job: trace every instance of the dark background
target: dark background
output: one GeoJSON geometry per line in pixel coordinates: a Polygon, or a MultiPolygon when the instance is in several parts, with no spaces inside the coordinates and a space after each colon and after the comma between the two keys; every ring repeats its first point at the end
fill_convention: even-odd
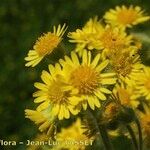
{"type": "MultiPolygon", "coordinates": [[[[0,0],[0,139],[6,140],[10,140],[23,141],[27,139],[31,139],[37,131],[37,127],[29,120],[25,119],[24,114],[24,108],[34,108],[35,106],[33,103],[32,94],[34,91],[33,82],[40,80],[39,76],[41,70],[40,65],[35,68],[27,68],[23,65],[25,64],[24,58],[29,50],[31,49],[36,39],[44,32],[51,31],[53,25],[56,25],[65,23],[69,26],[68,31],[73,31],[77,28],[82,26],[89,18],[97,15],[101,17],[103,16],[104,12],[111,8],[113,8],[117,5],[128,4],[139,5],[145,9],[148,14],[150,7],[149,0],[0,0]]],[[[149,64],[150,62],[150,56],[147,47],[149,46],[145,46],[141,55],[144,63],[149,64]]],[[[145,32],[150,35],[149,23],[136,26],[135,30],[139,32],[145,32]]],[[[16,150],[23,150],[25,146],[20,146],[13,148],[16,150]]],[[[67,49],[71,48],[69,43],[65,42],[67,49]]],[[[14,149],[12,148],[8,148],[9,150],[14,149]]],[[[43,68],[47,70],[47,67],[43,68]]]]}

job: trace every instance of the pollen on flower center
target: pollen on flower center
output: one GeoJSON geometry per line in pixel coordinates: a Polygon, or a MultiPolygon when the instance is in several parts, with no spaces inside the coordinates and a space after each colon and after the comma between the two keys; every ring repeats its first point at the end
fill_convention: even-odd
{"type": "Polygon", "coordinates": [[[53,49],[57,47],[60,41],[60,37],[59,37],[56,35],[50,32],[46,33],[48,34],[45,34],[39,38],[38,39],[35,44],[34,48],[38,53],[40,56],[45,56],[46,54],[50,54],[53,50],[53,49]]]}
{"type": "Polygon", "coordinates": [[[100,41],[102,41],[104,48],[113,49],[118,47],[122,45],[123,44],[123,40],[119,37],[120,36],[115,33],[113,33],[112,29],[109,28],[107,29],[106,30],[102,35],[101,34],[100,41]]]}
{"type": "Polygon", "coordinates": [[[113,61],[114,68],[117,73],[125,77],[127,75],[132,71],[132,67],[133,63],[132,59],[129,57],[127,57],[129,56],[125,54],[121,56],[119,57],[121,58],[115,58],[113,61]]]}
{"type": "Polygon", "coordinates": [[[117,73],[125,77],[127,75],[131,72],[132,68],[130,64],[127,65],[129,66],[124,66],[126,65],[121,66],[121,64],[119,64],[115,66],[115,69],[117,73]]]}
{"type": "Polygon", "coordinates": [[[137,12],[133,9],[124,9],[122,10],[118,13],[117,18],[118,22],[119,22],[124,25],[132,23],[136,20],[137,16],[137,12]]]}
{"type": "Polygon", "coordinates": [[[97,72],[95,71],[97,70],[95,70],[90,67],[85,65],[86,66],[80,66],[73,71],[71,75],[71,81],[74,86],[79,89],[80,94],[89,94],[93,92],[93,90],[97,88],[98,84],[99,76],[97,72]]]}
{"type": "Polygon", "coordinates": [[[68,91],[62,91],[64,90],[60,87],[63,86],[59,84],[61,83],[54,82],[49,88],[49,98],[52,102],[52,103],[56,104],[63,103],[67,102],[67,97],[69,96],[70,92],[68,91]]]}

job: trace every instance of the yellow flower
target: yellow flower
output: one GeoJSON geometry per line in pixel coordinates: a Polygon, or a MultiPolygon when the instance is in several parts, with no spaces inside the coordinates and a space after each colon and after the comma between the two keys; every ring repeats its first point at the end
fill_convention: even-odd
{"type": "Polygon", "coordinates": [[[132,37],[131,35],[127,35],[125,31],[125,30],[116,27],[112,27],[108,25],[104,26],[101,24],[97,17],[94,18],[89,20],[82,29],[83,30],[78,29],[74,32],[70,32],[67,36],[71,38],[71,40],[68,40],[73,43],[77,43],[76,50],[79,54],[80,56],[82,55],[84,51],[91,50],[95,49],[100,51],[103,50],[104,55],[105,55],[109,54],[112,50],[120,48],[127,46],[131,43],[132,37]]]}
{"type": "Polygon", "coordinates": [[[132,39],[132,36],[128,36],[125,31],[126,30],[119,29],[121,28],[114,27],[114,28],[108,25],[107,24],[103,32],[100,32],[98,38],[97,37],[97,41],[99,44],[99,49],[103,49],[102,53],[104,54],[102,55],[109,57],[112,53],[116,53],[116,51],[122,49],[130,44],[132,39]]]}
{"type": "Polygon", "coordinates": [[[62,74],[61,66],[58,64],[56,64],[55,67],[53,65],[49,65],[49,72],[45,71],[42,72],[41,79],[42,79],[44,83],[35,83],[35,87],[39,90],[33,94],[33,97],[35,97],[34,103],[41,103],[39,107],[36,109],[40,111],[46,109],[50,105],[52,108],[51,114],[54,116],[59,116],[57,117],[61,120],[64,118],[68,119],[70,116],[70,112],[75,115],[79,112],[73,108],[78,102],[78,97],[76,96],[78,92],[78,91],[71,86],[67,84],[61,75],[62,74]]]}
{"type": "Polygon", "coordinates": [[[148,100],[150,100],[150,67],[144,67],[142,72],[137,74],[136,74],[135,78],[136,82],[136,86],[137,90],[141,96],[143,96],[148,100]]]}
{"type": "Polygon", "coordinates": [[[106,98],[105,94],[109,94],[112,92],[105,86],[114,84],[116,80],[115,76],[114,78],[115,73],[110,72],[106,73],[103,71],[107,66],[109,62],[108,60],[102,61],[101,62],[100,54],[97,54],[92,61],[91,54],[91,53],[89,50],[88,54],[85,50],[82,57],[82,61],[80,64],[77,54],[74,52],[71,53],[71,58],[70,58],[67,56],[65,56],[65,60],[60,60],[61,65],[62,64],[66,78],[71,85],[77,89],[78,89],[82,104],[83,104],[83,108],[86,109],[87,107],[87,101],[89,105],[94,111],[96,105],[96,107],[100,107],[100,103],[99,100],[106,100],[106,98]]]}
{"type": "Polygon", "coordinates": [[[133,36],[128,36],[125,31],[121,29],[116,27],[114,28],[108,25],[107,24],[105,28],[97,19],[98,18],[93,18],[95,19],[90,19],[82,29],[83,30],[77,29],[76,32],[71,32],[67,35],[72,39],[70,40],[69,41],[73,43],[77,43],[76,51],[79,52],[80,57],[82,55],[84,51],[96,49],[97,50],[103,50],[103,52],[109,54],[112,50],[121,48],[127,46],[131,43],[132,37],[133,36]]]}
{"type": "Polygon", "coordinates": [[[70,32],[68,35],[69,38],[71,38],[71,40],[68,40],[73,43],[77,43],[76,51],[79,52],[80,55],[82,55],[83,51],[87,49],[84,48],[87,48],[89,50],[98,49],[98,45],[99,45],[96,39],[100,32],[102,32],[104,30],[103,27],[97,17],[93,18],[89,19],[89,20],[82,29],[78,29],[74,32],[70,32]]]}
{"type": "Polygon", "coordinates": [[[127,79],[125,84],[125,82],[121,82],[121,84],[117,84],[115,88],[113,90],[113,94],[117,97],[118,95],[118,100],[120,101],[121,105],[128,106],[128,107],[137,108],[137,107],[139,104],[138,98],[139,96],[136,91],[135,86],[135,84],[133,84],[133,81],[131,84],[129,79],[127,83],[127,79]]]}
{"type": "Polygon", "coordinates": [[[50,108],[47,108],[46,110],[39,112],[41,111],[26,109],[25,112],[25,117],[30,119],[31,121],[35,122],[35,124],[39,125],[39,130],[42,132],[46,132],[48,136],[49,135],[54,134],[51,132],[53,132],[55,127],[54,123],[54,119],[55,119],[50,113],[50,111],[51,113],[50,108]]]}
{"type": "Polygon", "coordinates": [[[110,58],[111,63],[114,70],[117,74],[120,80],[121,79],[130,78],[132,79],[135,74],[141,71],[141,70],[143,66],[141,63],[140,58],[140,56],[135,52],[135,48],[131,46],[130,47],[122,49],[119,52],[119,50],[115,53],[113,54],[115,55],[111,55],[110,58]]]}
{"type": "Polygon", "coordinates": [[[57,30],[55,26],[53,28],[53,32],[49,32],[45,34],[44,34],[40,37],[38,39],[33,47],[33,50],[31,50],[28,52],[28,56],[24,58],[28,62],[24,65],[28,67],[30,66],[34,67],[35,66],[47,55],[51,54],[56,47],[58,46],[62,39],[62,37],[65,31],[66,31],[66,27],[65,24],[61,27],[59,24],[57,30]]]}
{"type": "Polygon", "coordinates": [[[123,5],[124,6],[119,7],[118,5],[115,9],[114,11],[114,9],[110,9],[109,11],[105,13],[104,18],[106,22],[107,23],[108,23],[114,26],[125,27],[132,27],[132,26],[146,21],[150,19],[150,16],[146,16],[144,15],[144,11],[138,6],[133,7],[132,5],[128,7],[127,7],[123,5]]]}
{"type": "Polygon", "coordinates": [[[64,149],[69,150],[85,150],[86,146],[91,145],[92,145],[93,139],[91,138],[92,139],[88,138],[85,134],[84,135],[85,129],[82,128],[81,120],[78,118],[75,123],[74,123],[69,127],[65,129],[64,127],[61,131],[61,132],[56,135],[56,141],[59,142],[59,145],[53,147],[54,150],[60,150],[64,149]]]}

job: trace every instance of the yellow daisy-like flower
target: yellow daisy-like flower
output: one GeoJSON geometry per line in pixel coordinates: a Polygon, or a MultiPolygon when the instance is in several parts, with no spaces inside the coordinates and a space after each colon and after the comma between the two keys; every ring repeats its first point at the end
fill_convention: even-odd
{"type": "Polygon", "coordinates": [[[136,52],[135,54],[135,50],[132,46],[127,48],[121,49],[123,51],[116,51],[118,52],[114,54],[116,55],[111,55],[110,59],[112,66],[114,70],[117,74],[119,78],[119,79],[132,78],[135,74],[140,72],[143,66],[141,63],[140,58],[140,57],[136,52]]]}
{"type": "Polygon", "coordinates": [[[62,39],[62,37],[64,33],[66,30],[66,25],[64,24],[61,28],[61,24],[60,26],[59,24],[57,29],[54,25],[53,30],[53,32],[49,32],[45,34],[44,34],[40,37],[38,39],[33,47],[33,50],[31,50],[28,52],[28,56],[24,58],[28,62],[24,65],[28,67],[30,66],[33,67],[37,65],[45,56],[51,54],[56,47],[58,46],[62,39]]]}
{"type": "MultiPolygon", "coordinates": [[[[137,108],[137,107],[139,104],[138,98],[139,96],[136,92],[135,87],[135,83],[133,86],[133,82],[128,84],[129,83],[126,83],[122,82],[121,84],[117,84],[113,91],[113,94],[117,97],[118,95],[118,100],[120,101],[121,105],[128,106],[128,107],[137,108]]],[[[130,80],[127,81],[130,82],[130,80]]]]}
{"type": "Polygon", "coordinates": [[[76,51],[80,53],[82,56],[82,54],[85,49],[85,48],[89,50],[97,49],[99,48],[98,44],[99,45],[96,39],[100,32],[102,32],[104,29],[102,25],[96,16],[95,18],[93,18],[89,19],[89,20],[82,29],[78,29],[74,32],[69,32],[68,37],[72,39],[70,40],[69,41],[73,43],[77,43],[76,51]]]}
{"type": "Polygon", "coordinates": [[[31,121],[35,122],[35,124],[39,125],[39,130],[42,132],[46,132],[48,136],[49,135],[54,134],[51,132],[53,132],[55,127],[54,122],[55,118],[52,116],[50,112],[52,111],[50,110],[52,109],[48,108],[46,110],[39,112],[41,111],[26,109],[25,112],[25,117],[30,119],[31,121]]]}
{"type": "Polygon", "coordinates": [[[107,23],[108,23],[114,26],[125,27],[132,27],[132,26],[146,21],[150,19],[150,16],[146,16],[145,17],[144,12],[141,8],[142,7],[137,6],[133,7],[132,5],[128,7],[127,7],[123,5],[124,6],[119,7],[118,5],[114,11],[114,9],[110,9],[109,11],[105,13],[104,18],[106,22],[107,23]]]}
{"type": "Polygon", "coordinates": [[[109,72],[108,73],[104,73],[103,71],[107,66],[109,62],[108,60],[102,61],[101,60],[101,55],[99,54],[98,53],[92,61],[91,54],[91,53],[89,50],[88,54],[85,50],[82,57],[82,61],[80,64],[79,58],[75,52],[72,52],[71,54],[71,58],[70,58],[67,56],[66,55],[64,60],[60,60],[61,65],[62,64],[66,78],[71,85],[77,89],[78,89],[82,104],[84,109],[88,108],[87,107],[87,101],[89,105],[94,111],[96,105],[96,107],[100,107],[100,101],[98,100],[106,100],[106,98],[105,94],[109,94],[112,92],[111,91],[107,89],[107,85],[111,85],[115,83],[116,82],[115,73],[109,72]]]}
{"type": "Polygon", "coordinates": [[[69,127],[65,129],[65,128],[61,130],[61,132],[56,135],[56,141],[59,142],[59,145],[53,147],[54,150],[63,150],[61,149],[70,150],[85,150],[86,146],[92,145],[93,140],[92,138],[88,138],[85,134],[84,135],[85,129],[82,128],[81,120],[78,118],[76,122],[74,123],[69,127]]]}
{"type": "Polygon", "coordinates": [[[137,74],[136,74],[135,78],[136,82],[136,87],[139,94],[141,94],[141,96],[143,96],[148,100],[150,100],[150,67],[144,67],[142,72],[137,74]]]}
{"type": "Polygon", "coordinates": [[[117,52],[116,51],[121,49],[127,46],[129,46],[129,44],[130,44],[132,40],[132,35],[128,36],[125,31],[119,28],[115,27],[114,28],[108,25],[107,24],[103,32],[100,32],[98,38],[97,37],[97,41],[99,44],[99,49],[103,49],[102,54],[103,52],[103,55],[108,57],[113,54],[117,52]]]}
{"type": "Polygon", "coordinates": [[[124,30],[119,28],[119,29],[115,27],[115,28],[108,26],[108,24],[105,28],[98,20],[96,16],[94,19],[90,19],[82,29],[83,30],[77,29],[76,32],[70,32],[68,36],[71,38],[70,42],[77,43],[77,46],[76,51],[83,53],[83,50],[84,52],[86,47],[88,50],[97,49],[97,50],[104,49],[110,49],[108,50],[115,49],[125,46],[130,44],[132,36],[127,36],[127,35],[124,30]]]}
{"type": "Polygon", "coordinates": [[[39,90],[33,94],[33,97],[35,97],[34,103],[41,103],[40,106],[38,106],[37,110],[41,111],[45,109],[50,105],[52,109],[51,114],[54,116],[59,116],[57,117],[61,120],[64,118],[68,119],[70,116],[70,112],[75,115],[79,112],[73,108],[78,102],[78,97],[76,96],[78,93],[78,91],[71,86],[66,82],[65,81],[61,75],[62,74],[61,66],[58,64],[56,64],[55,67],[53,65],[49,65],[49,72],[45,71],[42,72],[41,79],[42,79],[44,83],[35,83],[35,87],[39,90]]]}
{"type": "Polygon", "coordinates": [[[95,19],[90,19],[82,29],[83,30],[77,29],[76,32],[70,32],[68,36],[69,37],[71,38],[70,42],[75,43],[77,43],[76,51],[79,52],[80,57],[82,55],[84,51],[88,50],[92,50],[94,49],[99,50],[103,50],[103,53],[107,53],[105,55],[109,54],[111,51],[115,49],[115,50],[129,45],[130,44],[132,40],[132,36],[128,36],[125,31],[121,29],[116,27],[114,28],[108,25],[107,24],[105,28],[97,19],[98,18],[93,18],[95,19]]]}

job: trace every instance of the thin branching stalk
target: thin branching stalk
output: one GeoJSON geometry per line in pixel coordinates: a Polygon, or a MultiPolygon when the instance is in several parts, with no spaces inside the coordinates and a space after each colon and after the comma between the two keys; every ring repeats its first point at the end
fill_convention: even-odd
{"type": "Polygon", "coordinates": [[[111,143],[106,129],[105,126],[100,125],[99,128],[100,133],[104,144],[106,150],[113,150],[112,145],[111,143]]]}
{"type": "Polygon", "coordinates": [[[92,113],[91,111],[90,113],[92,116],[94,123],[95,121],[95,126],[97,129],[99,133],[100,136],[101,134],[101,136],[100,140],[101,138],[105,147],[105,150],[113,150],[112,145],[109,138],[107,131],[104,125],[99,125],[97,121],[97,120],[92,113]]]}

